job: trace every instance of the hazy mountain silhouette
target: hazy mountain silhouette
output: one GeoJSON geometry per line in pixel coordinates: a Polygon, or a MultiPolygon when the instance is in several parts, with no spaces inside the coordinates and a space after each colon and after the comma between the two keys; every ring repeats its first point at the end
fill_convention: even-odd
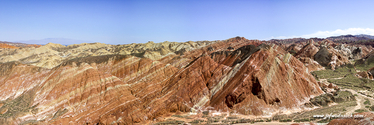
{"type": "Polygon", "coordinates": [[[75,44],[84,43],[93,43],[93,41],[76,40],[75,39],[59,38],[48,38],[44,39],[38,40],[33,40],[17,41],[13,41],[16,42],[31,44],[39,44],[43,45],[49,43],[55,43],[65,45],[75,44]]]}

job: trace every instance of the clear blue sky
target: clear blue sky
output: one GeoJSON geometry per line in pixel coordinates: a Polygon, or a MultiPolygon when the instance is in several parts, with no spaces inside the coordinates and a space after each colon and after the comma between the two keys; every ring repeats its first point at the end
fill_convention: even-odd
{"type": "Polygon", "coordinates": [[[46,1],[30,0],[25,1],[13,0],[0,0],[0,41],[8,41],[35,40],[49,38],[65,38],[113,44],[142,43],[149,41],[159,42],[168,41],[184,42],[190,40],[194,41],[201,40],[222,40],[237,36],[242,36],[248,39],[268,39],[273,37],[277,38],[280,36],[301,36],[315,33],[319,31],[334,31],[338,29],[359,28],[367,28],[374,29],[374,16],[373,1],[356,1],[294,0],[287,1],[275,0],[270,1],[262,0],[255,1],[243,0],[226,1],[222,0],[172,0],[166,1],[152,0],[148,1],[140,0],[132,1],[120,0],[116,1],[104,0],[50,0],[46,1]]]}

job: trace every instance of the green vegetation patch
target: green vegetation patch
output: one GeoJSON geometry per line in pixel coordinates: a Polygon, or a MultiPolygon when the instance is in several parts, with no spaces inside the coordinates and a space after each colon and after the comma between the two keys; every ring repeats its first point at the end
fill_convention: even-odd
{"type": "Polygon", "coordinates": [[[289,119],[283,119],[278,121],[282,122],[291,122],[293,120],[289,119]]]}
{"type": "Polygon", "coordinates": [[[39,121],[35,120],[27,120],[29,121],[25,121],[19,124],[20,125],[30,125],[39,124],[39,121]]]}
{"type": "Polygon", "coordinates": [[[257,120],[254,122],[264,122],[264,120],[260,119],[261,120],[257,120]]]}
{"type": "Polygon", "coordinates": [[[174,120],[170,120],[168,121],[167,121],[156,123],[156,125],[173,125],[186,123],[183,121],[174,120]]]}
{"type": "MultiPolygon", "coordinates": [[[[345,98],[352,97],[352,93],[348,91],[339,91],[335,93],[338,95],[334,96],[340,98],[345,98]]],[[[356,95],[357,97],[357,94],[356,95]]]]}
{"type": "Polygon", "coordinates": [[[276,116],[272,117],[272,120],[277,121],[287,119],[294,117],[290,115],[281,114],[277,115],[279,114],[275,115],[276,116]]]}
{"type": "Polygon", "coordinates": [[[293,121],[295,122],[310,122],[310,118],[306,118],[302,119],[297,119],[293,121]]]}
{"type": "Polygon", "coordinates": [[[318,123],[328,123],[332,121],[333,119],[337,119],[335,118],[330,118],[328,119],[322,119],[317,122],[318,123]]]}
{"type": "Polygon", "coordinates": [[[172,115],[172,117],[184,118],[186,116],[178,115],[172,115]]]}
{"type": "Polygon", "coordinates": [[[349,88],[355,90],[372,90],[370,89],[374,88],[374,80],[370,80],[365,78],[359,78],[353,75],[348,75],[341,79],[328,79],[328,82],[333,83],[341,87],[349,88]]]}
{"type": "Polygon", "coordinates": [[[372,111],[374,111],[374,105],[372,106],[370,106],[369,110],[372,111]]]}
{"type": "Polygon", "coordinates": [[[369,110],[364,109],[358,109],[354,111],[358,113],[366,112],[369,110]]]}
{"type": "Polygon", "coordinates": [[[367,105],[371,105],[370,101],[367,99],[366,98],[364,104],[367,105]]]}
{"type": "Polygon", "coordinates": [[[204,120],[194,120],[188,123],[194,124],[197,124],[205,122],[204,120]]]}
{"type": "Polygon", "coordinates": [[[231,116],[227,117],[227,119],[239,119],[239,118],[234,116],[231,116]]]}
{"type": "Polygon", "coordinates": [[[250,119],[242,119],[238,120],[239,121],[235,123],[254,123],[254,121],[250,119]]]}
{"type": "Polygon", "coordinates": [[[347,75],[351,74],[351,75],[356,73],[355,69],[353,68],[349,68],[348,66],[344,66],[344,67],[337,68],[336,70],[327,69],[325,70],[315,71],[311,73],[316,77],[318,78],[316,79],[325,79],[338,78],[343,77],[347,75]]]}
{"type": "Polygon", "coordinates": [[[0,103],[4,104],[0,109],[0,111],[4,111],[3,114],[0,114],[0,124],[9,124],[7,123],[12,121],[10,120],[17,118],[15,117],[20,117],[29,113],[37,113],[37,109],[35,108],[37,105],[32,106],[32,105],[35,95],[34,89],[33,89],[26,92],[25,92],[16,98],[14,99],[8,99],[0,103]]]}
{"type": "Polygon", "coordinates": [[[359,59],[361,60],[356,60],[355,66],[357,70],[364,71],[366,71],[373,67],[374,67],[374,63],[372,62],[374,62],[374,58],[370,58],[369,60],[364,60],[366,61],[359,59]]]}
{"type": "Polygon", "coordinates": [[[240,123],[252,123],[259,122],[263,122],[263,120],[259,120],[249,119],[229,119],[225,118],[227,119],[225,120],[220,121],[223,123],[233,124],[240,123]]]}
{"type": "Polygon", "coordinates": [[[348,101],[352,101],[356,99],[355,98],[353,94],[351,92],[347,91],[340,91],[336,92],[336,94],[333,99],[334,99],[334,102],[339,103],[348,101]]]}
{"type": "Polygon", "coordinates": [[[34,94],[36,93],[31,92],[27,92],[12,100],[10,99],[6,100],[4,105],[0,108],[0,111],[4,111],[2,110],[6,109],[8,110],[3,114],[0,114],[0,118],[4,118],[17,117],[23,115],[24,113],[31,112],[31,110],[35,108],[37,106],[31,106],[32,102],[34,98],[34,94]]]}
{"type": "Polygon", "coordinates": [[[315,97],[311,99],[310,98],[310,102],[314,105],[319,106],[328,106],[328,104],[333,102],[333,95],[331,94],[322,94],[322,95],[315,97]]]}

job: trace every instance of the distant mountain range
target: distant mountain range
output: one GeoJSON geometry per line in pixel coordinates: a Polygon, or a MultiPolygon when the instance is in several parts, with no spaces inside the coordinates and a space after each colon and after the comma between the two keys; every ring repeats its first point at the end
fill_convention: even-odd
{"type": "Polygon", "coordinates": [[[33,40],[17,41],[13,41],[19,43],[33,44],[37,44],[44,45],[48,43],[55,43],[65,45],[75,44],[86,43],[95,43],[91,41],[78,40],[63,38],[48,38],[44,39],[38,40],[33,40]]]}
{"type": "Polygon", "coordinates": [[[374,39],[374,36],[362,34],[358,35],[355,35],[355,37],[364,37],[372,39],[374,39]]]}
{"type": "Polygon", "coordinates": [[[374,36],[362,34],[358,35],[346,35],[336,36],[328,37],[327,39],[334,41],[341,40],[355,41],[362,40],[367,40],[374,39],[374,36]]]}
{"type": "Polygon", "coordinates": [[[296,43],[301,42],[305,42],[309,40],[309,39],[313,39],[315,41],[321,41],[325,39],[331,40],[332,41],[341,43],[344,42],[353,42],[365,40],[373,40],[374,38],[374,36],[362,34],[358,35],[353,35],[347,34],[349,35],[333,36],[325,38],[298,38],[280,39],[272,39],[268,41],[270,42],[282,44],[296,43]]]}
{"type": "MultiPolygon", "coordinates": [[[[48,43],[55,43],[63,45],[77,44],[84,43],[95,43],[92,41],[88,41],[71,39],[63,38],[45,38],[47,39],[35,40],[31,40],[17,41],[7,42],[3,42],[1,43],[20,44],[24,43],[27,44],[35,44],[44,45],[48,43]]],[[[374,36],[362,34],[358,35],[353,35],[347,34],[349,35],[333,36],[325,38],[309,38],[311,39],[319,41],[325,39],[331,40],[334,41],[345,41],[352,42],[362,40],[367,40],[374,39],[374,36]]],[[[304,42],[308,40],[308,38],[291,38],[289,39],[273,39],[269,40],[270,42],[285,43],[300,42],[304,42]]]]}

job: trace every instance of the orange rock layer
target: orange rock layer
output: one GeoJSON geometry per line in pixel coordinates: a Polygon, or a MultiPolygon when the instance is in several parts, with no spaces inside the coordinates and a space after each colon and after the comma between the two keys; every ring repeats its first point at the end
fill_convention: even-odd
{"type": "Polygon", "coordinates": [[[12,46],[5,43],[0,43],[0,48],[13,48],[11,49],[20,48],[18,47],[12,46]]]}

